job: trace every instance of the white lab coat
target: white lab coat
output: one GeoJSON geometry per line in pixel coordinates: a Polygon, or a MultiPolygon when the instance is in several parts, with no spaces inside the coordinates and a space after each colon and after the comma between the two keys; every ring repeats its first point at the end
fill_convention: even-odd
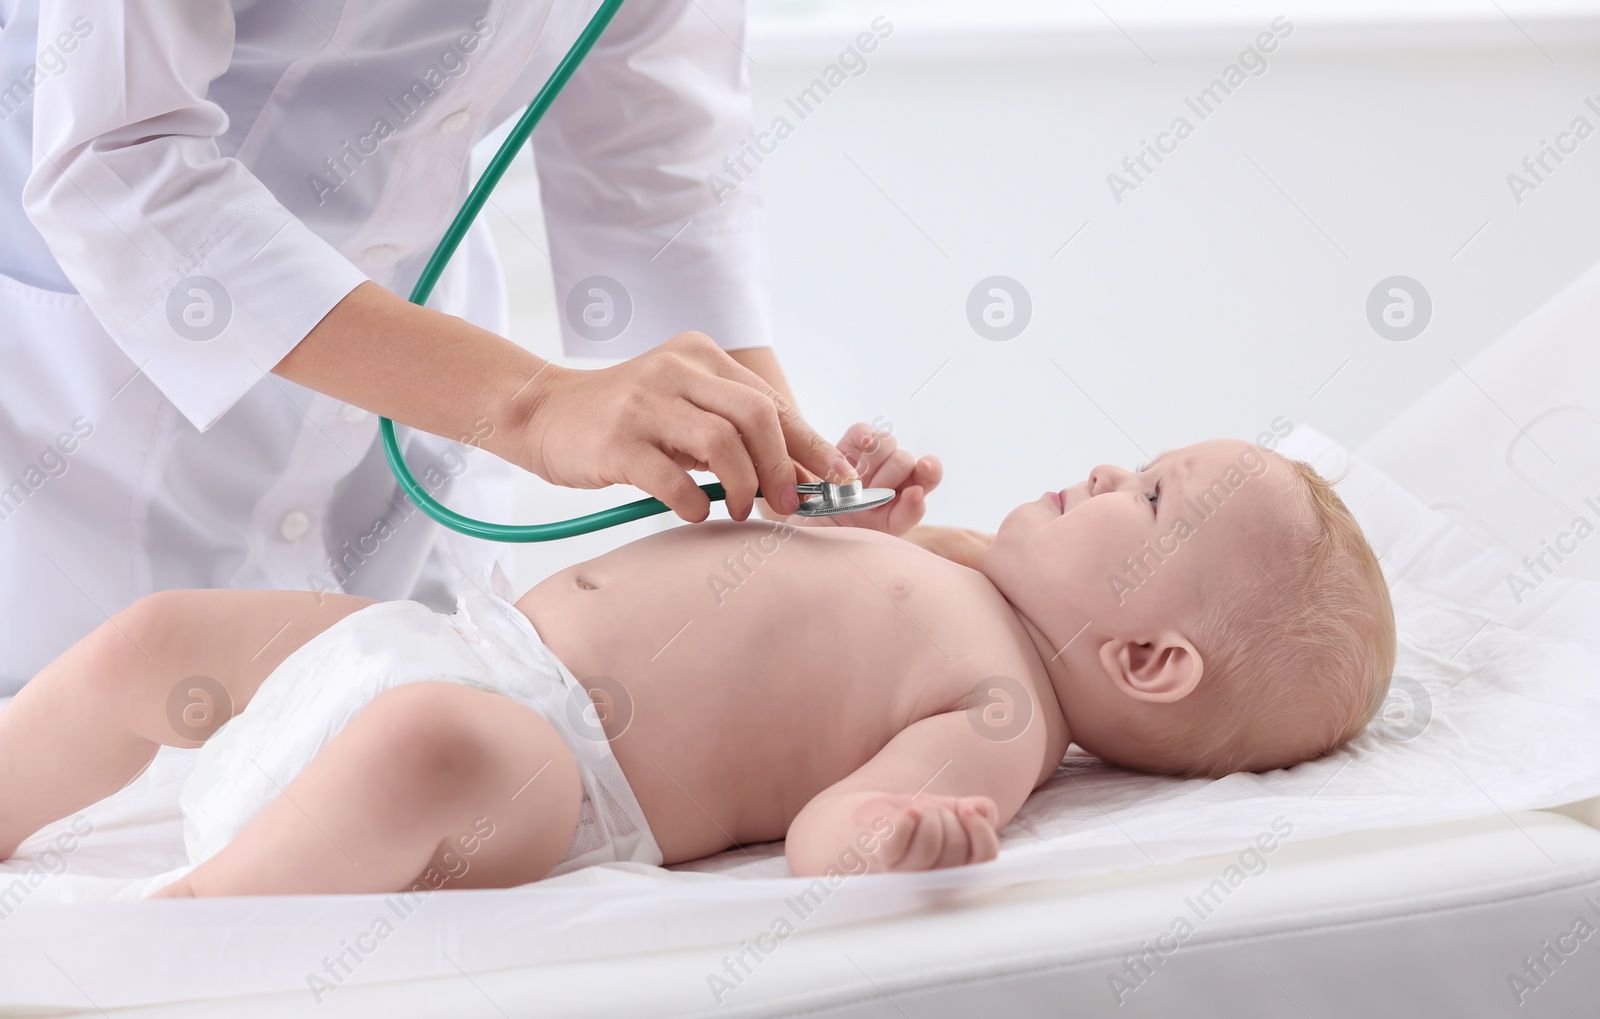
{"type": "MultiPolygon", "coordinates": [[[[0,0],[0,695],[10,691],[112,613],[150,591],[181,587],[273,587],[353,592],[449,607],[448,591],[505,548],[445,532],[398,494],[377,441],[377,418],[267,373],[348,291],[367,278],[406,295],[466,190],[470,146],[527,104],[594,10],[596,0],[295,0],[0,0]]],[[[595,341],[563,320],[567,353],[626,358],[693,327],[731,348],[768,344],[759,202],[752,184],[718,196],[706,181],[751,136],[741,0],[630,0],[534,135],[559,307],[578,281],[602,274],[626,286],[633,316],[621,336],[595,341]]],[[[489,454],[402,429],[413,470],[448,506],[509,522],[512,468],[489,454]]],[[[504,333],[505,303],[499,267],[481,219],[429,304],[504,333]]]]}

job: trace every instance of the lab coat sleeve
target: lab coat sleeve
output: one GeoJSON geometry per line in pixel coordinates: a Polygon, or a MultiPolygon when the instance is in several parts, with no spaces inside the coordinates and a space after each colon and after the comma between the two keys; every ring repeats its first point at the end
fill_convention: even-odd
{"type": "Polygon", "coordinates": [[[221,156],[216,140],[228,127],[225,111],[207,98],[210,83],[227,69],[233,54],[235,22],[227,0],[126,0],[113,5],[40,0],[39,46],[75,38],[65,71],[37,91],[33,169],[23,191],[24,207],[69,279],[114,341],[138,367],[197,428],[205,431],[252,387],[366,276],[284,207],[238,160],[221,156]]]}
{"type": "Polygon", "coordinates": [[[744,0],[662,0],[625,4],[533,135],[565,351],[574,356],[631,357],[689,329],[706,333],[726,350],[771,343],[761,203],[754,174],[742,174],[738,186],[721,187],[711,175],[732,186],[723,160],[738,157],[755,138],[744,43],[744,0]],[[624,312],[627,326],[616,332],[624,312]]]}

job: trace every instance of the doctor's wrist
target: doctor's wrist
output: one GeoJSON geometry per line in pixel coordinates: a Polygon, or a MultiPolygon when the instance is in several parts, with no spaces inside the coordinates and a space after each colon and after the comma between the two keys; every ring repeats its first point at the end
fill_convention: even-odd
{"type": "Polygon", "coordinates": [[[509,376],[503,392],[495,401],[489,416],[493,427],[490,436],[482,444],[488,451],[541,477],[550,480],[544,449],[544,436],[553,396],[573,370],[530,355],[527,370],[509,376]]]}

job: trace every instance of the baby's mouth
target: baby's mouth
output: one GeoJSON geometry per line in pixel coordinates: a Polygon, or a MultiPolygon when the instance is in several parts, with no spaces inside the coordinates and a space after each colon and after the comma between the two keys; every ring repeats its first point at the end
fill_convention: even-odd
{"type": "Polygon", "coordinates": [[[1075,495],[1078,488],[1085,487],[1085,482],[1078,485],[1070,486],[1052,494],[1057,500],[1063,515],[1076,507],[1075,495]]]}

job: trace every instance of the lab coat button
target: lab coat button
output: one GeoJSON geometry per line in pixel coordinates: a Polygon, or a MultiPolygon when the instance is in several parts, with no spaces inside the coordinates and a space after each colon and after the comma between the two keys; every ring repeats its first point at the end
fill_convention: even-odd
{"type": "Polygon", "coordinates": [[[462,109],[443,118],[438,125],[441,134],[454,134],[467,126],[470,120],[470,115],[467,109],[462,109]]]}
{"type": "Polygon", "coordinates": [[[369,412],[363,408],[352,404],[345,404],[341,409],[341,416],[345,422],[353,424],[362,421],[368,416],[369,412]]]}
{"type": "Polygon", "coordinates": [[[379,266],[388,266],[396,260],[399,252],[396,246],[389,244],[379,244],[367,249],[364,255],[365,260],[371,264],[379,266]]]}
{"type": "Polygon", "coordinates": [[[306,512],[296,509],[288,512],[280,519],[279,530],[282,537],[287,541],[293,542],[307,533],[310,529],[310,518],[306,512]]]}

